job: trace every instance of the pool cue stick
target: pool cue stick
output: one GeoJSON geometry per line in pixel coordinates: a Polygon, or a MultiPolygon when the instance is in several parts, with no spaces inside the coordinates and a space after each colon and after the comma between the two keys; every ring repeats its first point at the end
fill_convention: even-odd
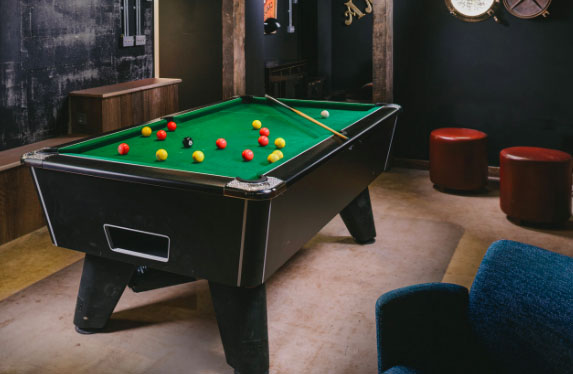
{"type": "Polygon", "coordinates": [[[344,135],[325,125],[309,116],[298,110],[293,108],[282,102],[272,97],[265,93],[265,97],[270,100],[292,111],[302,117],[312,122],[317,125],[318,125],[331,132],[345,140],[349,139],[348,138],[348,137],[344,135]]]}

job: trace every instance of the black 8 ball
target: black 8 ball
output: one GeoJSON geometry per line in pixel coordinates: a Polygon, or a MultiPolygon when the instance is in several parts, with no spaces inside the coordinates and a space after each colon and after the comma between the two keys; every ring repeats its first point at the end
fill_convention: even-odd
{"type": "Polygon", "coordinates": [[[193,141],[191,137],[185,137],[182,142],[184,147],[187,148],[189,148],[193,145],[193,141]]]}

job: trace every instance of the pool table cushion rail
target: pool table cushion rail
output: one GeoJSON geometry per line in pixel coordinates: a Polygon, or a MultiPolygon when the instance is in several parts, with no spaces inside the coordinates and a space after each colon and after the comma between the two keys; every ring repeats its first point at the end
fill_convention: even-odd
{"type": "Polygon", "coordinates": [[[87,159],[58,153],[57,149],[49,148],[26,153],[22,157],[22,162],[32,167],[63,172],[88,175],[113,180],[132,182],[178,189],[198,191],[238,198],[252,200],[266,200],[274,198],[282,193],[287,185],[281,179],[274,177],[266,177],[250,181],[201,173],[185,172],[177,170],[156,168],[121,163],[107,162],[95,159],[87,159]]]}
{"type": "Polygon", "coordinates": [[[290,159],[286,162],[266,172],[264,176],[272,176],[284,180],[287,186],[293,183],[330,158],[336,153],[347,148],[352,148],[357,141],[363,136],[368,136],[368,132],[372,130],[383,122],[389,120],[394,121],[389,125],[392,126],[390,141],[390,145],[383,169],[387,170],[389,164],[390,158],[391,147],[395,133],[397,117],[392,118],[401,110],[401,106],[394,104],[388,104],[383,107],[354,123],[342,130],[343,134],[349,136],[348,140],[344,141],[333,135],[305,151],[290,159]]]}

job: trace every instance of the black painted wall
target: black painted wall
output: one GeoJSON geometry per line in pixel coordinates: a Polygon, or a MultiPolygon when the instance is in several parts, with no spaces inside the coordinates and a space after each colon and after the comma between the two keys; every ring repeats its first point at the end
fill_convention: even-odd
{"type": "Polygon", "coordinates": [[[143,1],[143,30],[147,37],[146,46],[120,48],[121,18],[120,0],[2,0],[0,4],[0,116],[0,150],[27,144],[66,133],[68,120],[67,96],[70,91],[98,86],[151,77],[153,73],[152,37],[153,17],[153,2],[143,1]]]}
{"type": "Polygon", "coordinates": [[[332,3],[328,1],[320,1],[315,3],[317,4],[315,16],[316,22],[316,29],[313,34],[314,38],[311,40],[316,40],[316,45],[308,44],[307,48],[316,49],[316,76],[325,78],[324,87],[325,92],[331,92],[332,88],[332,33],[327,31],[332,30],[332,3]]]}
{"type": "MultiPolygon", "coordinates": [[[[276,34],[264,36],[264,53],[265,63],[279,61],[283,62],[303,59],[307,61],[307,74],[311,77],[325,77],[325,91],[326,95],[333,91],[351,92],[372,81],[372,31],[373,21],[372,14],[367,14],[361,19],[355,19],[350,26],[344,24],[346,7],[343,2],[319,1],[307,1],[301,0],[293,6],[293,22],[295,26],[295,33],[287,34],[288,18],[288,0],[279,1],[278,19],[282,26],[276,34]]],[[[363,6],[361,2],[356,2],[359,6],[363,6]]]]}
{"type": "MultiPolygon", "coordinates": [[[[373,14],[367,14],[358,20],[355,16],[351,25],[346,25],[344,22],[346,18],[344,13],[347,9],[343,0],[332,4],[332,32],[332,90],[353,91],[372,81],[372,38],[373,18],[373,14]]],[[[364,6],[364,2],[360,1],[353,1],[357,6],[363,10],[364,6]]],[[[394,0],[395,4],[403,0],[394,0]]]]}
{"type": "Polygon", "coordinates": [[[573,11],[573,1],[552,1],[549,19],[520,20],[503,10],[503,15],[506,25],[500,25],[490,20],[478,23],[465,23],[450,15],[442,1],[399,0],[394,2],[394,26],[395,44],[394,77],[395,101],[405,107],[399,123],[395,153],[398,157],[428,159],[428,137],[432,129],[449,126],[476,128],[489,134],[489,163],[497,166],[499,151],[506,147],[520,145],[549,147],[573,153],[573,11]]]}
{"type": "Polygon", "coordinates": [[[264,69],[264,21],[263,2],[250,0],[245,2],[245,54],[246,94],[261,96],[265,94],[264,69]]]}
{"type": "Polygon", "coordinates": [[[264,55],[265,63],[279,62],[281,63],[299,60],[303,58],[301,49],[302,47],[302,37],[305,33],[302,19],[301,8],[305,4],[293,4],[293,24],[295,27],[295,33],[288,33],[287,29],[289,22],[288,6],[289,4],[288,0],[278,0],[277,19],[282,27],[274,34],[264,35],[264,55]]]}

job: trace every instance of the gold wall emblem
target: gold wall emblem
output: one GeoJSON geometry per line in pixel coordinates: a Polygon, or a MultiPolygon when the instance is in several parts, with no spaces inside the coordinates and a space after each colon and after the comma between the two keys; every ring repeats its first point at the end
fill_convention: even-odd
{"type": "Polygon", "coordinates": [[[347,26],[352,24],[354,16],[359,19],[368,14],[372,13],[373,8],[372,7],[372,0],[364,0],[366,7],[363,11],[354,4],[353,0],[349,0],[343,5],[346,5],[347,9],[344,14],[346,18],[345,23],[347,26]]]}

